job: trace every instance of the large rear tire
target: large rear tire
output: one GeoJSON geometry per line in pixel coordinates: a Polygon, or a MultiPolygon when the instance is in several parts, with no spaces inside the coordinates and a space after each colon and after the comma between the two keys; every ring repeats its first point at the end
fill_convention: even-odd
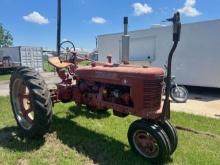
{"type": "Polygon", "coordinates": [[[26,137],[32,138],[35,137],[42,137],[48,130],[52,121],[52,102],[50,98],[50,94],[48,90],[45,82],[41,76],[34,70],[30,68],[26,67],[19,67],[12,75],[10,81],[10,96],[13,113],[22,134],[26,137]]]}
{"type": "Polygon", "coordinates": [[[142,120],[138,120],[134,122],[133,122],[129,128],[128,133],[128,140],[131,147],[134,151],[149,161],[155,163],[160,163],[164,162],[169,158],[170,154],[170,144],[169,139],[163,129],[161,128],[157,125],[153,123],[142,120]]]}

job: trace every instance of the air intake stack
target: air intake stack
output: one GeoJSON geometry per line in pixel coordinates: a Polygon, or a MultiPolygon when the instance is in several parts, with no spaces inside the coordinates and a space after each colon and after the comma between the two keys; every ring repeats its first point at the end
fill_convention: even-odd
{"type": "Polygon", "coordinates": [[[122,63],[127,64],[129,64],[129,50],[130,42],[129,44],[130,40],[130,36],[128,34],[128,17],[124,17],[124,34],[122,36],[122,63]]]}

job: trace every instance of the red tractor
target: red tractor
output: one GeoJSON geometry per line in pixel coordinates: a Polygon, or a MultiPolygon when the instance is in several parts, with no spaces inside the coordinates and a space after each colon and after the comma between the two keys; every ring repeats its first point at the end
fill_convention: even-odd
{"type": "MultiPolygon", "coordinates": [[[[164,70],[160,68],[156,68],[144,66],[143,67],[130,65],[125,60],[123,64],[113,64],[108,56],[108,62],[104,63],[92,62],[90,66],[78,67],[78,62],[87,59],[78,56],[76,52],[68,50],[71,54],[71,58],[64,60],[60,57],[62,47],[64,43],[60,43],[61,33],[61,0],[58,0],[58,17],[57,40],[57,57],[49,58],[49,63],[55,67],[59,76],[62,81],[56,85],[58,89],[49,90],[45,82],[40,75],[30,68],[26,67],[19,67],[13,74],[10,83],[10,96],[13,113],[21,132],[27,137],[42,137],[48,130],[52,121],[52,106],[59,101],[64,103],[74,101],[78,106],[85,105],[97,111],[105,111],[109,109],[113,110],[114,115],[121,117],[125,117],[130,114],[141,118],[131,124],[127,135],[130,146],[135,152],[152,162],[162,162],[167,160],[176,149],[178,141],[176,129],[169,121],[170,115],[170,103],[169,99],[170,93],[171,67],[172,57],[180,39],[180,33],[181,29],[180,16],[178,12],[174,14],[173,18],[167,19],[173,23],[173,39],[174,43],[169,55],[168,62],[168,66],[166,84],[166,98],[162,103],[162,89],[164,81],[164,70]]],[[[66,40],[65,43],[69,43],[75,48],[72,42],[66,40]]],[[[128,20],[125,19],[125,26],[128,20]]]]}

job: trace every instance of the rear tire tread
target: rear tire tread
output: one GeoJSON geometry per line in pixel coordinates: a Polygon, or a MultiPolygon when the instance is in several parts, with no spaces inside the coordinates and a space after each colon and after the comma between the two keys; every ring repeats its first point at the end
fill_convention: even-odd
{"type": "Polygon", "coordinates": [[[32,138],[33,137],[40,137],[44,135],[48,130],[52,121],[52,103],[50,98],[50,94],[47,88],[47,86],[45,82],[41,76],[33,69],[26,67],[19,67],[12,75],[10,81],[10,89],[11,103],[14,115],[19,127],[21,131],[24,136],[32,138]],[[30,95],[31,97],[34,114],[33,126],[32,126],[30,130],[26,130],[20,125],[15,114],[14,109],[17,108],[13,106],[13,102],[12,93],[13,84],[16,79],[22,79],[29,90],[30,95]]]}

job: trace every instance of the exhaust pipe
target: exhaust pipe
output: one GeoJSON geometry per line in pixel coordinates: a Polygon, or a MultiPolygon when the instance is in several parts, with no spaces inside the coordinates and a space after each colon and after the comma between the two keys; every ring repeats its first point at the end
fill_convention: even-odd
{"type": "Polygon", "coordinates": [[[124,34],[122,36],[122,63],[127,64],[129,64],[129,54],[130,40],[130,36],[128,34],[128,17],[124,17],[124,34]]]}
{"type": "Polygon", "coordinates": [[[170,119],[170,102],[169,98],[170,96],[171,78],[172,72],[171,74],[172,68],[172,58],[180,40],[181,31],[181,27],[180,14],[179,12],[175,13],[173,17],[166,20],[172,22],[173,26],[173,45],[168,56],[167,74],[166,82],[165,97],[164,106],[163,104],[162,118],[165,122],[166,119],[170,119]]]}

